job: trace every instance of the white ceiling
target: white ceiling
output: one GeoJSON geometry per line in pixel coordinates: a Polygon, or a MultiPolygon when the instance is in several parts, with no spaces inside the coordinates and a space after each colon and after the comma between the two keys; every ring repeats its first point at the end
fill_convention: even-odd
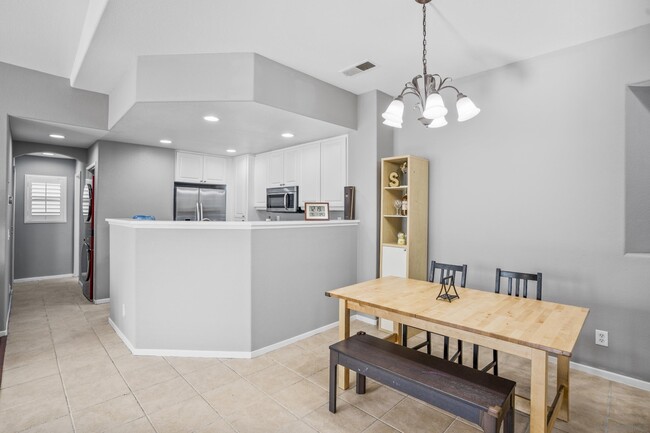
{"type": "MultiPolygon", "coordinates": [[[[421,7],[413,0],[330,0],[323,2],[308,0],[187,1],[164,0],[1,0],[0,5],[0,61],[69,78],[76,58],[79,65],[78,74],[74,74],[73,86],[108,94],[141,55],[203,53],[254,52],[357,94],[377,89],[390,94],[397,94],[405,82],[421,71],[421,7]],[[374,62],[378,68],[353,77],[345,77],[339,71],[366,60],[374,62]],[[92,16],[102,2],[108,3],[96,26],[92,16]]],[[[433,0],[428,7],[428,71],[458,78],[596,39],[650,23],[650,0],[493,0],[489,1],[433,0]]],[[[137,119],[123,119],[110,134],[128,140],[131,133],[126,125],[138,123],[137,119]]],[[[236,132],[241,135],[251,134],[250,142],[256,141],[255,121],[236,132]]],[[[183,140],[188,142],[199,138],[191,135],[183,140]]],[[[178,130],[188,131],[188,125],[179,125],[178,130]]]]}

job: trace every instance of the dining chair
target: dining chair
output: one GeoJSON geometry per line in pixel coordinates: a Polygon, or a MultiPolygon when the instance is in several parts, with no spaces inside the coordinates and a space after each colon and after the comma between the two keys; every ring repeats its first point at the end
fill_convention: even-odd
{"type": "MultiPolygon", "coordinates": [[[[429,282],[434,282],[436,270],[440,271],[438,282],[442,284],[443,279],[453,275],[454,281],[459,281],[456,274],[460,272],[460,287],[465,287],[466,283],[467,265],[457,265],[441,263],[432,260],[429,272],[428,279],[429,282]]],[[[443,358],[446,360],[457,361],[462,364],[462,341],[458,340],[457,352],[450,358],[449,355],[449,348],[450,338],[444,335],[443,358]]],[[[428,355],[431,355],[431,332],[426,331],[426,340],[423,342],[412,347],[412,349],[418,350],[426,346],[428,355]]],[[[408,325],[402,325],[402,345],[407,347],[408,333],[408,325]]]]}
{"type": "MultiPolygon", "coordinates": [[[[536,282],[536,300],[542,300],[542,273],[538,273],[534,274],[508,271],[504,271],[499,268],[496,269],[495,293],[501,293],[501,282],[502,278],[508,279],[507,290],[507,295],[526,298],[528,297],[528,282],[532,281],[536,282]],[[515,283],[513,288],[513,279],[515,283]]],[[[493,350],[493,360],[480,370],[486,372],[493,368],[494,375],[498,376],[498,354],[497,350],[493,350]]],[[[479,353],[479,345],[475,344],[473,350],[473,368],[478,369],[479,353]]]]}

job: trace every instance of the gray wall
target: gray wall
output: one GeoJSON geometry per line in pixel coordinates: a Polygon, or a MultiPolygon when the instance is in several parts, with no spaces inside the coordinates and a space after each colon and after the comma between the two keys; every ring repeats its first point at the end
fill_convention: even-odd
{"type": "Polygon", "coordinates": [[[381,114],[392,98],[387,95],[377,91],[372,91],[358,96],[358,129],[350,133],[350,137],[348,149],[349,184],[355,186],[356,202],[356,213],[355,218],[360,220],[358,236],[357,281],[363,281],[376,278],[378,274],[379,216],[380,199],[379,190],[380,159],[392,155],[393,130],[381,124],[381,114]]]}
{"type": "Polygon", "coordinates": [[[32,156],[21,156],[16,158],[16,172],[15,183],[16,187],[15,208],[14,279],[70,274],[73,272],[73,242],[74,202],[75,160],[32,156]],[[25,174],[38,175],[59,176],[66,177],[67,181],[66,213],[67,219],[66,223],[24,223],[25,181],[25,174]]]}
{"type": "Polygon", "coordinates": [[[405,110],[404,128],[395,133],[397,154],[418,155],[430,159],[430,259],[469,265],[467,286],[493,291],[495,268],[544,273],[543,299],[587,307],[591,310],[574,353],[574,361],[645,380],[650,381],[648,331],[650,324],[650,257],[624,255],[625,115],[625,85],[650,79],[650,29],[649,25],[620,34],[490,71],[454,83],[482,109],[479,116],[464,123],[455,122],[455,107],[450,107],[449,125],[436,131],[421,127],[409,109],[405,110]],[[594,329],[609,330],[609,348],[594,345],[594,329]]]}
{"type": "Polygon", "coordinates": [[[251,241],[252,248],[251,261],[252,266],[251,289],[252,311],[252,351],[256,350],[338,321],[338,300],[324,296],[326,291],[356,283],[356,252],[357,226],[331,226],[327,227],[252,230],[251,241]],[[280,247],[283,253],[273,254],[280,247]]]}
{"type": "Polygon", "coordinates": [[[173,216],[173,194],[175,150],[131,144],[105,141],[99,141],[88,150],[88,164],[96,163],[95,181],[96,185],[95,209],[95,299],[109,298],[109,227],[106,218],[128,218],[138,214],[154,215],[158,220],[171,220],[173,216]]]}
{"type": "Polygon", "coordinates": [[[650,83],[646,83],[645,86],[630,86],[626,91],[626,143],[625,180],[626,184],[625,211],[625,230],[626,234],[625,249],[626,253],[650,253],[650,83]]]}
{"type": "MultiPolygon", "coordinates": [[[[12,188],[11,179],[12,169],[11,147],[7,115],[13,115],[97,129],[106,129],[108,114],[108,100],[107,95],[70,88],[69,80],[62,78],[6,64],[0,62],[0,168],[0,213],[6,217],[0,220],[0,233],[7,233],[8,224],[11,220],[11,210],[7,200],[12,188]]],[[[5,331],[8,317],[9,301],[9,282],[11,261],[10,242],[4,234],[0,239],[0,333],[5,331]]]]}

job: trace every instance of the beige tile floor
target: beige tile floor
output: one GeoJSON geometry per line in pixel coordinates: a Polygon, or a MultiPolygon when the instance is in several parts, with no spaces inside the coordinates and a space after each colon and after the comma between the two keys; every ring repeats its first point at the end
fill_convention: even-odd
{"type": "MultiPolygon", "coordinates": [[[[51,280],[28,284],[16,284],[0,399],[0,433],[17,432],[67,433],[72,432],[167,433],[274,432],[359,432],[374,433],[407,432],[474,433],[479,431],[477,427],[370,380],[367,395],[357,396],[353,390],[341,391],[337,414],[329,414],[327,405],[328,345],[337,340],[337,329],[331,330],[251,360],[132,356],[107,322],[109,305],[92,305],[83,298],[75,280],[51,280]]],[[[650,433],[650,393],[579,372],[572,372],[572,420],[569,424],[558,421],[554,433],[650,433]]],[[[517,381],[521,392],[527,392],[526,363],[514,357],[501,356],[501,374],[517,381]]],[[[517,433],[528,432],[528,416],[516,413],[517,433]]],[[[353,327],[370,333],[377,332],[368,325],[355,322],[353,327]]]]}

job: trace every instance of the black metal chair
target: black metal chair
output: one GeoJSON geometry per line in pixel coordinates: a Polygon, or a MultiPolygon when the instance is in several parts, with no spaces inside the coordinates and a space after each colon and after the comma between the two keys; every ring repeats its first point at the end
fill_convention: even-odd
{"type": "MultiPolygon", "coordinates": [[[[459,281],[455,274],[460,273],[460,287],[465,287],[466,283],[467,265],[460,265],[446,264],[432,261],[429,272],[428,279],[429,282],[434,282],[436,270],[439,270],[439,283],[442,283],[443,279],[453,275],[454,281],[459,281]]],[[[462,364],[462,341],[458,340],[457,352],[450,358],[449,355],[449,348],[450,338],[444,335],[443,358],[446,360],[457,361],[462,364]]],[[[426,331],[426,340],[411,348],[417,350],[427,346],[427,354],[431,355],[431,332],[426,331]]],[[[408,333],[408,325],[402,325],[402,345],[407,347],[408,333]]]]}
{"type": "MultiPolygon", "coordinates": [[[[500,293],[501,289],[501,278],[508,278],[507,295],[526,298],[528,297],[528,281],[532,281],[536,282],[536,300],[542,300],[542,273],[533,274],[507,271],[502,271],[499,267],[496,270],[495,293],[500,293]],[[513,279],[515,281],[514,292],[513,289],[513,279]]],[[[493,368],[494,375],[498,376],[498,354],[497,350],[493,350],[493,360],[480,370],[486,372],[493,368]]],[[[478,369],[479,346],[475,344],[473,349],[473,368],[478,369]]]]}

